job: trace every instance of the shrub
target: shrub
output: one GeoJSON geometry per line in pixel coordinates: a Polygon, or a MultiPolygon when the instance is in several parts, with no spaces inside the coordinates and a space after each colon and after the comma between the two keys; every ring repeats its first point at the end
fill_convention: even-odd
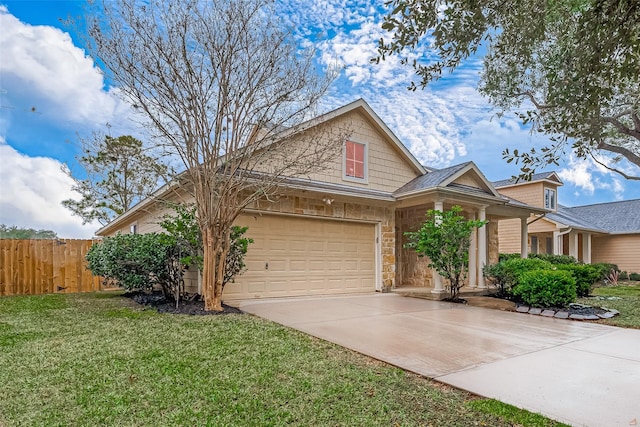
{"type": "Polygon", "coordinates": [[[561,264],[556,266],[560,270],[569,271],[576,281],[576,289],[578,297],[588,296],[591,290],[591,288],[600,278],[600,268],[587,264],[561,264]]]}
{"type": "Polygon", "coordinates": [[[598,268],[600,275],[598,280],[603,280],[608,279],[608,278],[612,271],[620,271],[617,265],[616,264],[608,263],[597,263],[595,264],[590,264],[593,266],[597,268],[598,268]]]}
{"type": "Polygon", "coordinates": [[[513,294],[528,305],[536,307],[563,307],[576,300],[576,281],[569,271],[559,270],[531,270],[523,273],[520,278],[520,283],[513,290],[513,294]]]}
{"type": "MultiPolygon", "coordinates": [[[[94,275],[102,276],[106,280],[127,290],[144,290],[149,289],[156,285],[160,285],[164,289],[168,286],[172,286],[171,280],[177,280],[176,275],[175,240],[169,236],[157,233],[118,235],[106,238],[101,242],[91,247],[87,255],[88,267],[94,275]]],[[[179,280],[183,279],[180,274],[179,280]]]]}
{"type": "Polygon", "coordinates": [[[540,269],[554,269],[553,265],[547,261],[535,258],[531,259],[527,258],[516,258],[511,258],[493,265],[485,266],[483,270],[483,275],[488,278],[491,283],[499,288],[498,296],[508,296],[512,288],[518,285],[520,277],[524,272],[540,269]]]}
{"type": "Polygon", "coordinates": [[[566,255],[544,254],[537,254],[531,253],[527,256],[532,259],[541,259],[549,262],[556,265],[561,264],[578,264],[577,259],[572,256],[566,255]]]}
{"type": "Polygon", "coordinates": [[[499,262],[506,261],[510,259],[520,258],[522,254],[518,253],[500,253],[499,256],[499,262]]]}
{"type": "Polygon", "coordinates": [[[632,273],[628,276],[630,280],[636,281],[640,281],[640,273],[632,273]]]}
{"type": "Polygon", "coordinates": [[[537,258],[519,258],[515,259],[511,259],[503,263],[503,272],[505,279],[512,287],[519,284],[521,276],[526,272],[534,270],[551,270],[555,268],[550,262],[537,258]]]}
{"type": "Polygon", "coordinates": [[[619,275],[619,279],[622,280],[628,280],[630,279],[629,274],[625,271],[620,271],[619,275]]]}

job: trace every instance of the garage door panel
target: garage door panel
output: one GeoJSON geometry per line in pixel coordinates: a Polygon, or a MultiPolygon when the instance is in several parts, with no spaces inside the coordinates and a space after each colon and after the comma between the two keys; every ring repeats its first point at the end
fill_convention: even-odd
{"type": "Polygon", "coordinates": [[[373,224],[272,215],[247,215],[239,218],[236,224],[249,227],[246,236],[253,238],[255,243],[251,245],[245,259],[248,271],[237,277],[236,282],[226,286],[224,297],[228,299],[314,295],[354,292],[369,292],[375,290],[375,228],[373,224]],[[268,269],[264,268],[268,262],[268,269]]]}

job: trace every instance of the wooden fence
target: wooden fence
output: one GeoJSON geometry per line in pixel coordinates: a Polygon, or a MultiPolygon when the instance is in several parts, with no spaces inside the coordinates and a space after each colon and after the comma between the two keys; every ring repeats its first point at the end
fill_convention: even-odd
{"type": "Polygon", "coordinates": [[[87,268],[85,257],[89,249],[95,241],[91,240],[60,239],[50,240],[24,240],[0,239],[0,295],[32,295],[54,293],[64,293],[89,292],[101,290],[101,279],[93,276],[87,268]]]}

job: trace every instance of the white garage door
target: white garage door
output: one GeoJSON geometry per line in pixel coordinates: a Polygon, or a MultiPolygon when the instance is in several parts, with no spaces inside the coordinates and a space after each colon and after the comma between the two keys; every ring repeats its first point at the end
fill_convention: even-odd
{"type": "Polygon", "coordinates": [[[256,215],[244,215],[237,221],[238,225],[248,226],[247,236],[253,238],[255,243],[249,246],[246,262],[248,269],[232,283],[225,285],[224,299],[298,296],[363,292],[371,292],[375,290],[375,225],[369,224],[330,220],[301,218],[278,215],[256,215]]]}

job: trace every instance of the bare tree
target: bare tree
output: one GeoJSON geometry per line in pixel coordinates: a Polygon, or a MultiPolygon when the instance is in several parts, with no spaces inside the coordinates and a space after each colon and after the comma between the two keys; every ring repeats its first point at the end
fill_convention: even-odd
{"type": "Polygon", "coordinates": [[[91,50],[101,60],[109,75],[125,96],[148,120],[173,153],[181,159],[186,169],[184,175],[192,189],[204,245],[203,296],[207,310],[222,310],[221,299],[223,288],[225,261],[230,245],[230,232],[234,222],[245,207],[262,199],[269,199],[288,177],[303,177],[320,168],[329,160],[338,156],[348,131],[316,125],[314,121],[305,120],[313,116],[315,104],[328,88],[333,77],[318,74],[312,52],[299,49],[293,36],[285,30],[266,0],[228,0],[203,2],[194,0],[151,0],[143,3],[135,0],[96,3],[100,13],[87,16],[91,50]]]}

